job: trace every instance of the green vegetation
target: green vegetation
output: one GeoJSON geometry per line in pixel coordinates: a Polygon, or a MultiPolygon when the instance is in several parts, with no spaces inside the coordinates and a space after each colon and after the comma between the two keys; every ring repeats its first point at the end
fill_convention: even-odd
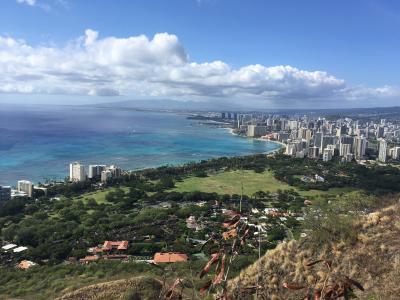
{"type": "Polygon", "coordinates": [[[400,275],[400,261],[398,251],[400,244],[400,226],[395,226],[400,220],[400,204],[397,199],[399,195],[369,196],[356,192],[340,198],[337,202],[325,203],[309,207],[309,216],[303,226],[308,235],[302,238],[279,244],[276,248],[268,252],[258,261],[241,272],[241,275],[230,282],[229,290],[237,294],[241,291],[242,299],[253,299],[255,290],[248,288],[258,284],[262,287],[257,294],[260,299],[305,299],[306,289],[282,289],[282,285],[286,282],[292,286],[310,287],[321,290],[326,287],[325,282],[333,282],[347,276],[357,281],[364,289],[353,289],[357,299],[398,299],[400,275]]]}
{"type": "MultiPolygon", "coordinates": [[[[232,270],[232,275],[257,260],[259,243],[261,254],[273,248],[284,239],[298,238],[304,231],[314,230],[318,240],[354,240],[350,226],[358,214],[363,214],[376,204],[371,199],[400,191],[400,170],[389,166],[362,166],[354,163],[342,164],[335,160],[327,163],[306,159],[299,159],[278,155],[274,157],[257,155],[245,157],[222,158],[180,166],[144,170],[125,175],[109,184],[108,188],[100,189],[92,182],[60,184],[49,189],[49,197],[42,197],[37,200],[15,199],[0,205],[0,238],[2,243],[14,243],[28,247],[27,251],[17,254],[0,250],[0,272],[8,275],[0,279],[0,298],[5,296],[35,298],[43,288],[45,297],[60,294],[68,287],[76,288],[86,284],[127,277],[138,274],[131,270],[130,263],[102,262],[87,266],[75,264],[66,266],[62,265],[69,257],[81,258],[88,255],[87,248],[101,244],[106,240],[127,240],[130,244],[126,254],[131,256],[148,257],[159,251],[172,251],[183,252],[189,255],[194,270],[199,270],[196,256],[211,254],[200,247],[201,243],[221,230],[221,222],[228,217],[222,213],[226,210],[238,211],[241,203],[242,213],[248,216],[249,223],[256,224],[263,223],[267,233],[260,242],[254,235],[249,235],[247,245],[242,250],[232,270]],[[41,265],[26,272],[15,270],[15,265],[23,259],[31,260],[41,265]],[[186,220],[189,216],[194,216],[200,226],[194,230],[187,227],[186,220]],[[280,214],[273,216],[261,212],[266,208],[276,208],[280,214]],[[305,199],[311,199],[311,206],[306,214],[305,199]],[[309,215],[305,222],[297,217],[309,215]],[[325,180],[315,180],[315,175],[322,176],[325,180]],[[127,271],[116,272],[125,266],[127,271]],[[22,286],[17,286],[18,282],[27,282],[22,286]],[[102,266],[110,268],[106,273],[102,266]],[[242,184],[244,194],[241,198],[242,184]]],[[[184,266],[182,272],[189,271],[184,266]]],[[[147,273],[146,267],[141,273],[147,273]]],[[[181,268],[174,270],[179,273],[181,268]]]]}
{"type": "Polygon", "coordinates": [[[214,192],[220,194],[241,194],[241,183],[243,183],[243,193],[247,195],[251,195],[258,191],[264,191],[275,192],[279,189],[282,190],[291,188],[288,184],[279,181],[275,179],[272,172],[268,171],[261,173],[257,173],[250,170],[237,170],[233,171],[219,172],[203,178],[201,177],[189,177],[180,182],[176,182],[175,187],[172,191],[183,192],[188,192],[201,191],[214,192]]]}
{"type": "MultiPolygon", "coordinates": [[[[261,173],[257,173],[251,170],[237,170],[233,171],[222,171],[214,174],[210,174],[206,177],[197,177],[191,176],[175,183],[175,188],[171,190],[182,193],[185,192],[192,192],[196,191],[209,192],[220,194],[241,194],[242,187],[241,186],[243,183],[243,194],[250,196],[259,191],[275,193],[280,190],[294,189],[290,185],[275,178],[273,172],[269,171],[265,171],[261,173]]],[[[348,192],[355,190],[355,188],[349,187],[342,188],[338,187],[329,189],[327,191],[317,190],[311,190],[305,191],[295,187],[294,190],[303,196],[312,197],[320,195],[335,195],[348,192]]]]}
{"type": "Polygon", "coordinates": [[[83,194],[78,196],[72,197],[73,202],[74,201],[81,201],[85,203],[89,201],[90,199],[94,199],[95,200],[97,204],[108,204],[111,202],[107,201],[106,196],[111,192],[115,192],[119,190],[120,189],[125,192],[128,192],[129,188],[127,187],[121,187],[119,188],[111,187],[103,190],[94,191],[83,194]]]}
{"type": "Polygon", "coordinates": [[[114,261],[102,261],[93,264],[85,265],[70,264],[66,265],[42,266],[36,267],[29,270],[17,270],[0,268],[0,299],[4,295],[11,297],[23,297],[26,299],[53,299],[63,293],[77,289],[84,286],[96,283],[136,276],[151,275],[162,275],[161,270],[146,264],[131,262],[122,264],[114,261]]]}

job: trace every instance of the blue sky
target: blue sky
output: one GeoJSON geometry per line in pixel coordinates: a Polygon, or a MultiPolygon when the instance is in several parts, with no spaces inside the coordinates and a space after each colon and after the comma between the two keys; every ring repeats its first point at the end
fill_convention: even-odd
{"type": "Polygon", "coordinates": [[[0,41],[0,70],[8,70],[0,84],[0,102],[9,99],[34,102],[42,100],[63,102],[66,96],[77,101],[117,101],[130,99],[155,98],[224,102],[239,102],[245,99],[256,106],[295,107],[311,104],[323,107],[393,105],[400,101],[400,1],[356,0],[339,1],[300,0],[258,1],[220,0],[97,1],[51,0],[5,0],[0,3],[0,35],[3,39],[3,47],[0,41]],[[56,59],[77,61],[73,64],[64,67],[61,76],[56,68],[61,62],[56,59]],[[84,65],[80,60],[82,55],[97,56],[89,65],[84,65]],[[88,29],[95,33],[95,43],[85,44],[88,29]],[[149,43],[126,40],[145,34],[149,43]],[[22,57],[34,57],[34,64],[19,61],[22,57]],[[169,33],[155,42],[153,38],[160,33],[169,33]],[[118,51],[105,58],[105,51],[113,51],[118,47],[118,51]],[[21,53],[16,57],[9,56],[11,52],[21,53]],[[111,70],[106,63],[119,67],[111,70]],[[171,59],[161,61],[159,57],[170,57],[171,59]],[[48,56],[48,52],[59,54],[48,56]],[[10,40],[18,44],[12,46],[10,40]]]}

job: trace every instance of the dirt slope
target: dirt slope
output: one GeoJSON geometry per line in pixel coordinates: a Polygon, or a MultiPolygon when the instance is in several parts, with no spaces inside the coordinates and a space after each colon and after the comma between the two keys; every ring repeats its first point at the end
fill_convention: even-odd
{"type": "Polygon", "coordinates": [[[342,242],[334,244],[331,249],[315,249],[305,241],[291,241],[280,245],[275,249],[270,251],[253,265],[241,272],[240,276],[229,282],[230,290],[235,299],[251,299],[250,295],[254,290],[245,292],[243,288],[259,286],[258,292],[258,299],[303,299],[306,291],[290,291],[282,287],[284,282],[294,283],[305,285],[322,286],[328,272],[335,278],[341,278],[346,275],[359,281],[365,288],[364,292],[356,290],[356,295],[361,299],[400,299],[400,203],[393,205],[365,216],[354,228],[357,232],[357,240],[351,245],[342,242]],[[333,260],[331,272],[323,263],[316,264],[313,268],[305,266],[310,262],[319,259],[333,260]]]}

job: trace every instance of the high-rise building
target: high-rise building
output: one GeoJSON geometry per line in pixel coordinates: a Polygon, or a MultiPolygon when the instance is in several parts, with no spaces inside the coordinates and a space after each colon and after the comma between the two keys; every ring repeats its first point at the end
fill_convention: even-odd
{"type": "Polygon", "coordinates": [[[112,165],[110,166],[105,168],[101,173],[101,180],[102,182],[106,182],[112,179],[118,178],[120,177],[122,173],[122,169],[114,165],[112,165]]]}
{"type": "Polygon", "coordinates": [[[324,135],[323,134],[321,143],[320,148],[321,148],[320,150],[322,153],[324,149],[325,150],[327,146],[331,144],[335,144],[335,137],[333,136],[328,135],[324,135]]]}
{"type": "Polygon", "coordinates": [[[288,141],[286,146],[286,150],[285,154],[290,155],[294,155],[298,152],[303,150],[304,146],[304,143],[300,140],[290,140],[292,141],[288,141]]]}
{"type": "Polygon", "coordinates": [[[351,144],[347,144],[341,143],[340,146],[339,151],[339,155],[341,156],[345,156],[349,154],[351,154],[352,145],[351,144]]]}
{"type": "Polygon", "coordinates": [[[101,176],[101,173],[104,169],[105,171],[106,166],[104,165],[89,165],[88,170],[88,178],[91,179],[96,178],[101,176]]]}
{"type": "Polygon", "coordinates": [[[120,177],[122,173],[122,169],[117,166],[113,165],[111,165],[107,168],[107,170],[111,171],[113,179],[114,178],[118,178],[120,177]]]}
{"type": "Polygon", "coordinates": [[[344,126],[340,126],[337,131],[336,133],[339,138],[341,136],[347,134],[347,126],[343,125],[344,126]]]}
{"type": "Polygon", "coordinates": [[[319,148],[315,146],[311,147],[309,147],[308,152],[308,157],[311,158],[317,159],[319,156],[319,148]]]}
{"type": "Polygon", "coordinates": [[[319,147],[321,147],[323,133],[321,132],[316,132],[314,136],[314,146],[319,147]]]}
{"type": "Polygon", "coordinates": [[[326,162],[331,160],[333,156],[334,151],[331,149],[325,149],[323,152],[323,161],[326,162]]]}
{"type": "Polygon", "coordinates": [[[83,165],[78,162],[75,162],[70,164],[70,181],[76,182],[85,181],[86,179],[86,177],[84,165],[83,165]]]}
{"type": "Polygon", "coordinates": [[[353,146],[354,142],[354,137],[347,135],[342,135],[340,138],[340,144],[349,144],[353,146]]]}
{"type": "Polygon", "coordinates": [[[278,135],[278,140],[282,142],[286,142],[288,140],[289,136],[289,134],[285,132],[279,132],[278,135]]]}
{"type": "Polygon", "coordinates": [[[381,139],[379,143],[379,147],[378,160],[381,162],[386,162],[387,156],[387,144],[386,140],[382,139],[381,139]]]}
{"type": "Polygon", "coordinates": [[[376,137],[379,138],[385,137],[384,136],[384,128],[383,126],[379,126],[377,129],[376,137]]]}
{"type": "Polygon", "coordinates": [[[298,124],[299,122],[295,120],[290,120],[289,123],[289,129],[294,130],[296,130],[298,128],[298,124]]]}
{"type": "Polygon", "coordinates": [[[7,201],[11,199],[11,187],[9,186],[0,186],[0,202],[5,201],[7,201]]]}
{"type": "Polygon", "coordinates": [[[397,160],[399,160],[400,158],[400,147],[395,147],[391,149],[390,150],[391,154],[391,158],[397,160]]]}
{"type": "Polygon", "coordinates": [[[308,144],[311,140],[312,138],[312,131],[311,129],[307,129],[305,135],[305,137],[303,137],[307,140],[308,144]]]}
{"type": "Polygon", "coordinates": [[[361,136],[362,137],[356,137],[354,145],[354,151],[355,157],[358,161],[359,160],[364,158],[367,146],[367,141],[365,137],[361,136]]]}
{"type": "Polygon", "coordinates": [[[248,125],[248,129],[247,134],[248,137],[259,137],[264,135],[267,134],[268,131],[267,126],[252,125],[248,125]]]}
{"type": "Polygon", "coordinates": [[[342,156],[342,157],[341,161],[344,162],[351,162],[353,160],[354,156],[353,154],[349,153],[349,154],[342,156]]]}
{"type": "Polygon", "coordinates": [[[105,170],[101,172],[101,180],[102,182],[106,182],[112,179],[112,172],[109,170],[105,170]]]}
{"type": "Polygon", "coordinates": [[[33,186],[32,182],[31,182],[27,180],[19,180],[17,184],[17,188],[18,192],[22,192],[26,194],[28,197],[32,198],[33,196],[33,186]]]}
{"type": "Polygon", "coordinates": [[[299,128],[297,131],[297,137],[298,139],[302,139],[306,137],[305,136],[306,129],[302,128],[299,128]]]}

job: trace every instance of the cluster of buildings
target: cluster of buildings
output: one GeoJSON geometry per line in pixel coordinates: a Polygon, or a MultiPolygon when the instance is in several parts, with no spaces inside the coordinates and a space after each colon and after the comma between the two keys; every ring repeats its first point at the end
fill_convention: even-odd
{"type": "Polygon", "coordinates": [[[129,244],[128,241],[105,241],[103,245],[95,247],[89,248],[88,252],[92,254],[80,259],[79,262],[84,264],[99,260],[100,259],[110,259],[125,260],[129,257],[126,253],[129,244]]]}
{"type": "MultiPolygon", "coordinates": [[[[85,264],[103,259],[110,260],[127,260],[131,257],[126,254],[128,249],[129,242],[125,240],[123,241],[105,241],[103,245],[98,246],[94,247],[88,249],[88,252],[92,254],[87,256],[79,260],[80,263],[85,264]]],[[[154,263],[170,263],[185,262],[188,260],[188,256],[184,253],[172,252],[158,252],[154,254],[153,259],[146,260],[147,262],[154,263]]]]}
{"type": "MultiPolygon", "coordinates": [[[[87,170],[84,165],[78,162],[74,162],[69,165],[69,180],[72,182],[83,182],[87,180],[101,181],[102,183],[106,183],[114,179],[119,178],[122,174],[122,169],[114,165],[106,166],[108,165],[89,165],[87,170]]],[[[45,184],[40,186],[34,185],[30,180],[19,180],[15,188],[8,186],[4,186],[0,185],[0,202],[10,200],[17,197],[23,197],[32,198],[37,197],[41,195],[47,195],[47,189],[45,184]]]]}
{"type": "Polygon", "coordinates": [[[335,120],[330,120],[322,117],[314,118],[308,116],[296,117],[283,117],[276,115],[257,114],[235,114],[234,127],[234,131],[239,134],[249,137],[263,138],[283,142],[286,146],[285,154],[301,158],[306,157],[329,161],[335,156],[339,156],[343,162],[355,160],[363,160],[367,158],[374,158],[378,161],[384,163],[390,160],[400,160],[400,124],[381,119],[380,122],[355,120],[350,118],[342,118],[335,120]]]}
{"type": "Polygon", "coordinates": [[[8,252],[19,253],[27,250],[28,248],[24,246],[19,246],[15,244],[7,244],[3,246],[2,245],[2,250],[6,252],[8,252]]]}
{"type": "Polygon", "coordinates": [[[122,173],[122,169],[114,165],[106,166],[108,165],[89,165],[87,171],[86,170],[84,165],[78,162],[74,162],[70,164],[70,173],[69,177],[70,181],[75,182],[82,182],[88,179],[93,180],[99,180],[104,183],[116,178],[120,177],[122,173]]]}
{"type": "MultiPolygon", "coordinates": [[[[13,262],[16,260],[21,259],[21,256],[28,248],[24,246],[19,246],[15,244],[11,243],[10,243],[3,245],[0,250],[0,261],[3,262],[13,262]]],[[[37,265],[37,264],[31,261],[27,260],[21,260],[20,262],[16,264],[16,267],[20,269],[28,269],[32,267],[37,265]]]]}
{"type": "Polygon", "coordinates": [[[39,194],[39,192],[44,195],[48,194],[47,193],[47,188],[45,187],[39,186],[35,186],[31,181],[25,180],[19,180],[17,183],[16,189],[14,189],[10,186],[0,186],[0,202],[5,201],[7,201],[16,197],[25,197],[32,198],[39,194]]]}

